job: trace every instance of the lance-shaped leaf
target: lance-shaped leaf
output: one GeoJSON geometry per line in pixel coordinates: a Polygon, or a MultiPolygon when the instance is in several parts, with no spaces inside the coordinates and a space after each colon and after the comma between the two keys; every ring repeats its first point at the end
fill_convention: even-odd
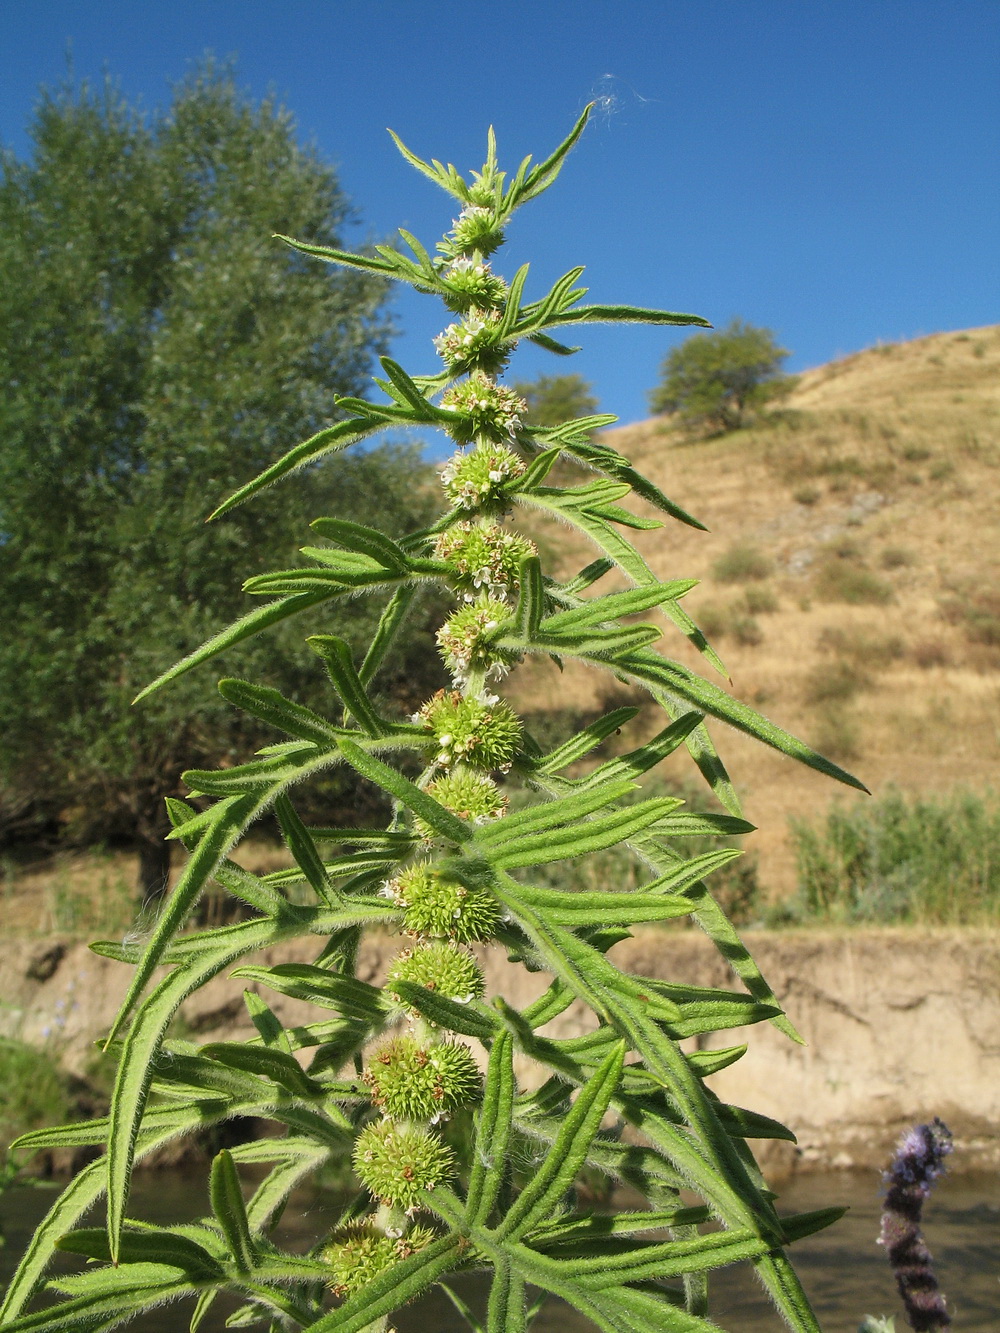
{"type": "MultiPolygon", "coordinates": [[[[677,749],[702,719],[702,715],[691,711],[670,724],[644,745],[597,767],[580,782],[585,787],[592,787],[609,781],[621,779],[633,779],[653,768],[677,749]]],[[[551,771],[546,763],[546,771],[551,771]]]]}
{"type": "Polygon", "coordinates": [[[235,1163],[228,1150],[222,1150],[214,1158],[210,1174],[209,1193],[212,1210],[222,1230],[238,1271],[243,1274],[249,1274],[257,1262],[257,1249],[252,1236],[235,1163]]]}
{"type": "Polygon", "coordinates": [[[253,991],[245,990],[243,994],[244,1003],[253,1024],[260,1038],[266,1047],[274,1047],[290,1054],[292,1049],[288,1036],[281,1022],[264,1000],[253,991]]]}
{"type": "Polygon", "coordinates": [[[488,1300],[486,1333],[526,1333],[526,1307],[525,1284],[520,1274],[515,1272],[509,1260],[502,1256],[496,1262],[488,1300]]]}
{"type": "Polygon", "coordinates": [[[662,685],[692,704],[701,711],[716,717],[784,754],[851,787],[868,792],[863,783],[755,711],[681,665],[645,650],[640,650],[624,660],[618,659],[616,666],[637,680],[662,685]]]}
{"type": "Polygon", "coordinates": [[[567,1118],[562,1132],[536,1172],[496,1230],[498,1241],[516,1241],[554,1209],[570,1186],[586,1160],[588,1150],[600,1127],[601,1121],[616,1091],[621,1076],[625,1051],[624,1043],[619,1043],[607,1057],[593,1077],[580,1091],[567,1118]]]}
{"type": "Polygon", "coordinates": [[[164,672],[138,694],[133,702],[137,703],[161,687],[240,642],[281,621],[319,604],[332,596],[340,595],[337,590],[323,591],[319,590],[282,598],[263,607],[257,608],[232,624],[164,672]]]}
{"type": "Polygon", "coordinates": [[[217,683],[219,691],[226,700],[270,725],[300,739],[329,746],[344,734],[344,728],[336,726],[304,706],[287,699],[277,689],[231,678],[225,678],[217,683]]]}
{"type": "Polygon", "coordinates": [[[536,197],[554,183],[569,152],[581,136],[594,106],[593,101],[586,106],[569,134],[549,157],[529,170],[530,156],[525,158],[508,189],[505,202],[509,211],[536,197]]]}
{"type": "Polygon", "coordinates": [[[322,658],[332,681],[346,708],[368,735],[376,738],[387,734],[392,726],[379,716],[371,702],[354,665],[350,646],[343,640],[331,635],[320,635],[307,638],[308,645],[322,658]]]}
{"type": "MultiPolygon", "coordinates": [[[[166,1229],[153,1228],[148,1230],[128,1231],[123,1234],[120,1261],[125,1264],[148,1262],[167,1265],[181,1270],[195,1281],[211,1281],[223,1278],[223,1269],[209,1251],[188,1237],[166,1229]]],[[[111,1256],[105,1228],[85,1228],[68,1232],[57,1243],[58,1250],[109,1263],[111,1256]]]]}
{"type": "Polygon", "coordinates": [[[489,859],[496,868],[505,869],[531,866],[592,853],[615,845],[654,823],[676,805],[673,798],[661,798],[642,802],[622,810],[595,818],[571,828],[553,829],[542,833],[524,836],[499,848],[490,848],[489,859]]]}
{"type": "Polygon", "coordinates": [[[530,642],[538,631],[544,611],[544,587],[540,562],[537,556],[531,556],[523,561],[520,568],[520,584],[518,600],[514,618],[514,631],[519,639],[530,642]]]}
{"type": "Polygon", "coordinates": [[[550,774],[555,773],[582,758],[600,744],[609,736],[617,732],[638,714],[639,709],[634,707],[624,707],[612,711],[580,731],[534,764],[533,768],[539,773],[550,774]]]}
{"type": "Polygon", "coordinates": [[[488,1041],[495,1035],[499,1025],[495,1017],[477,1006],[461,1003],[415,983],[402,980],[392,982],[393,992],[398,995],[401,1001],[431,1023],[446,1030],[488,1041]]]}
{"type": "Polygon", "coordinates": [[[622,536],[595,510],[595,506],[613,502],[628,493],[628,487],[610,481],[592,482],[588,486],[566,490],[557,488],[537,487],[529,492],[518,492],[515,497],[522,502],[544,509],[563,522],[568,522],[582,532],[602,550],[638,585],[653,582],[653,576],[645,562],[629,541],[622,536]]]}
{"type": "Polygon", "coordinates": [[[560,455],[560,449],[553,448],[544,451],[535,456],[529,463],[525,471],[504,484],[503,489],[506,494],[512,496],[520,492],[528,492],[543,482],[560,455]]]}
{"type": "Polygon", "coordinates": [[[397,588],[380,617],[377,628],[358,672],[362,685],[369,685],[385,659],[401,629],[417,592],[416,584],[397,588]]]}
{"type": "Polygon", "coordinates": [[[697,530],[706,531],[705,525],[688,513],[669,498],[647,478],[637,471],[623,456],[604,444],[598,444],[589,439],[575,437],[563,444],[565,449],[587,465],[595,468],[611,478],[628,484],[634,493],[672,517],[697,530]]]}
{"type": "Polygon", "coordinates": [[[549,319],[547,327],[555,327],[586,323],[639,323],[655,325],[694,325],[711,328],[711,323],[702,317],[692,314],[665,311],[628,305],[592,305],[578,306],[562,314],[549,319]]]}
{"type": "Polygon", "coordinates": [[[339,974],[311,964],[284,963],[269,967],[251,965],[239,968],[232,973],[233,978],[252,980],[293,998],[338,1011],[347,1017],[355,1018],[368,1023],[380,1023],[386,1018],[388,1007],[380,989],[356,978],[339,974]]]}
{"type": "Polygon", "coordinates": [[[319,901],[333,908],[343,901],[343,896],[334,885],[327,873],[315,843],[286,795],[282,794],[275,800],[275,810],[287,847],[319,901]]]}
{"type": "Polygon", "coordinates": [[[385,567],[401,574],[407,574],[411,567],[407,554],[397,543],[380,531],[343,519],[325,517],[314,520],[310,525],[316,532],[346,548],[370,556],[385,567]]]}
{"type": "Polygon", "coordinates": [[[343,756],[360,774],[376,784],[421,818],[443,837],[460,844],[469,840],[475,831],[464,821],[453,814],[426,792],[416,786],[397,771],[351,742],[345,740],[339,745],[343,756]]]}
{"type": "Polygon", "coordinates": [[[513,1040],[510,1032],[502,1031],[493,1040],[487,1069],[482,1107],[478,1117],[474,1152],[466,1199],[466,1212],[471,1224],[476,1225],[486,1222],[493,1209],[503,1178],[502,1165],[506,1158],[510,1143],[515,1092],[513,1065],[513,1040]]]}
{"type": "Polygon", "coordinates": [[[656,1243],[635,1243],[633,1248],[615,1253],[606,1253],[591,1257],[561,1260],[561,1267],[566,1275],[588,1287],[680,1277],[686,1273],[704,1271],[749,1259],[760,1258],[768,1249],[768,1243],[752,1232],[745,1229],[738,1231],[721,1231],[698,1236],[690,1240],[678,1240],[656,1243]]]}
{"type": "Polygon", "coordinates": [[[562,631],[612,622],[622,616],[637,614],[663,605],[684,595],[697,585],[697,580],[687,579],[665,583],[653,582],[643,586],[586,600],[574,607],[548,617],[542,624],[545,631],[562,631]]]}
{"type": "Polygon", "coordinates": [[[636,790],[636,784],[625,778],[608,784],[600,789],[583,792],[574,791],[569,795],[560,799],[535,804],[481,828],[476,835],[477,845],[485,849],[499,848],[508,843],[517,842],[526,835],[542,833],[569,824],[576,824],[587,816],[636,790]]]}
{"type": "Polygon", "coordinates": [[[340,450],[375,430],[378,425],[365,418],[353,418],[338,423],[321,431],[290,450],[251,481],[236,491],[210,515],[210,519],[215,519],[242,503],[261,490],[299,467],[315,460],[327,453],[340,450]]]}
{"type": "Polygon", "coordinates": [[[112,1328],[127,1318],[133,1319],[145,1310],[197,1292],[198,1286],[180,1273],[177,1268],[163,1264],[139,1263],[121,1269],[105,1268],[76,1275],[59,1282],[60,1290],[74,1292],[73,1298],[50,1307],[11,1320],[4,1325],[4,1333],[69,1333],[73,1330],[90,1333],[112,1328]]]}
{"type": "Polygon", "coordinates": [[[322,1099],[328,1091],[324,1084],[308,1076],[290,1053],[273,1047],[253,1046],[239,1042],[216,1042],[199,1048],[202,1055],[227,1066],[272,1081],[291,1095],[305,1099],[322,1099]]]}
{"type": "Polygon", "coordinates": [[[597,924],[611,924],[665,921],[689,914],[693,905],[685,899],[659,893],[649,894],[639,890],[628,892],[600,891],[562,891],[533,887],[522,887],[521,897],[555,923],[572,928],[597,924]]]}

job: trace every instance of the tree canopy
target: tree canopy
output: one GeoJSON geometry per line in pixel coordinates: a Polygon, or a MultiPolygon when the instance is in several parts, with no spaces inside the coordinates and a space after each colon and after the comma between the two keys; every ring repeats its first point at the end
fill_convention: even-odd
{"type": "Polygon", "coordinates": [[[745,423],[751,413],[790,387],[792,381],[781,373],[781,366],[790,353],[777,345],[773,331],[735,319],[723,330],[694,334],[669,352],[662,365],[662,380],[649,395],[653,413],[677,413],[685,426],[705,428],[719,432],[736,429],[745,423]]]}
{"type": "MultiPolygon", "coordinates": [[[[236,577],[289,562],[327,498],[357,518],[376,514],[389,529],[420,525],[421,476],[415,452],[391,447],[305,469],[258,503],[206,526],[204,520],[218,502],[279,453],[331,423],[336,395],[361,392],[373,356],[390,336],[385,283],[369,274],[325,270],[271,238],[278,231],[337,246],[353,213],[332,169],[297,141],[291,116],[271,100],[255,105],[237,89],[229,72],[205,64],[175,90],[171,106],[144,118],[109,84],[43,93],[33,120],[28,161],[4,151],[0,171],[0,595],[6,618],[0,649],[0,776],[6,789],[85,836],[124,837],[146,852],[146,891],[162,876],[163,796],[175,790],[181,767],[233,757],[275,737],[256,733],[221,700],[205,704],[203,683],[181,684],[134,710],[128,706],[136,691],[226,622],[254,608],[236,577]]],[[[320,663],[280,633],[227,656],[224,667],[306,690],[321,674],[320,663]]],[[[359,604],[354,611],[360,643],[374,623],[359,604]]]]}
{"type": "Polygon", "coordinates": [[[599,402],[593,391],[593,385],[576,372],[555,376],[541,375],[531,381],[517,381],[513,387],[518,396],[525,400],[528,409],[526,419],[529,424],[535,426],[557,426],[570,419],[587,416],[595,412],[599,402]]]}

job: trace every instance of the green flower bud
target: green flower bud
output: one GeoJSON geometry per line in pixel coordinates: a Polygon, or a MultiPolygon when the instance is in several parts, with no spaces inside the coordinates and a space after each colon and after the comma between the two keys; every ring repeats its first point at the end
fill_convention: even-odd
{"type": "Polygon", "coordinates": [[[434,1121],[473,1102],[478,1096],[481,1088],[481,1076],[469,1048],[463,1044],[450,1042],[425,1046],[413,1037],[402,1036],[385,1043],[374,1052],[363,1079],[371,1089],[373,1103],[389,1117],[397,1120],[434,1121]]]}
{"type": "Polygon", "coordinates": [[[416,1207],[420,1191],[431,1190],[452,1176],[454,1169],[454,1158],[451,1150],[429,1132],[418,1128],[401,1128],[389,1120],[382,1120],[363,1129],[356,1140],[352,1159],[357,1176],[376,1198],[389,1206],[408,1211],[416,1207]]]}
{"type": "Polygon", "coordinates": [[[490,938],[502,918],[500,906],[488,892],[480,889],[470,889],[432,869],[427,863],[419,863],[401,872],[388,886],[390,896],[404,909],[403,928],[410,934],[465,943],[490,938]]]}
{"type": "Polygon", "coordinates": [[[391,1237],[374,1229],[371,1225],[362,1223],[338,1229],[332,1236],[323,1254],[323,1259],[331,1268],[330,1286],[338,1297],[347,1297],[363,1289],[382,1273],[398,1262],[421,1250],[435,1238],[434,1232],[428,1228],[417,1226],[411,1228],[403,1237],[391,1237]]]}
{"type": "Polygon", "coordinates": [[[467,444],[481,436],[497,442],[510,438],[521,424],[521,415],[527,411],[527,405],[513,390],[480,371],[475,371],[466,379],[448,389],[441,399],[441,406],[464,413],[463,419],[449,426],[449,432],[458,444],[467,444]]]}
{"type": "Polygon", "coordinates": [[[465,681],[472,670],[485,668],[494,674],[503,674],[518,657],[517,652],[492,647],[489,637],[499,624],[510,617],[511,609],[507,604],[494,598],[487,597],[454,612],[437,632],[436,637],[444,660],[457,682],[465,681]]]}
{"type": "Polygon", "coordinates": [[[485,986],[482,972],[474,957],[466,950],[450,942],[433,941],[400,953],[389,968],[386,981],[386,990],[398,1001],[403,1002],[393,988],[398,981],[411,982],[443,996],[463,1003],[483,995],[485,986]]]}
{"type": "MultiPolygon", "coordinates": [[[[432,796],[455,814],[479,824],[486,823],[501,817],[506,812],[508,800],[488,777],[466,770],[446,775],[429,785],[427,789],[432,796]]],[[[424,839],[430,841],[437,836],[434,830],[417,816],[414,821],[414,829],[424,839]]]]}
{"type": "Polygon", "coordinates": [[[504,304],[508,289],[506,281],[500,276],[492,273],[488,264],[475,262],[463,256],[456,259],[452,265],[441,277],[451,290],[444,298],[447,307],[460,314],[472,308],[483,310],[500,309],[504,304]]]}
{"type": "Polygon", "coordinates": [[[479,768],[504,770],[509,767],[520,746],[522,731],[520,719],[507,703],[493,697],[477,699],[463,696],[456,691],[439,691],[421,710],[418,716],[427,723],[439,747],[437,762],[446,766],[458,760],[479,768]]]}
{"type": "Polygon", "coordinates": [[[493,523],[482,524],[465,522],[455,525],[439,536],[434,553],[452,567],[451,584],[468,598],[482,594],[499,599],[517,591],[520,581],[520,565],[524,559],[537,553],[537,548],[529,539],[493,523]]]}
{"type": "Polygon", "coordinates": [[[510,447],[500,443],[482,444],[467,455],[458,454],[447,463],[440,475],[446,494],[453,504],[469,510],[490,514],[503,514],[510,506],[510,500],[501,489],[505,483],[523,474],[526,464],[510,447]]]}
{"type": "Polygon", "coordinates": [[[470,310],[460,323],[453,323],[433,340],[436,349],[452,373],[458,376],[468,371],[479,370],[491,375],[499,373],[507,363],[514,344],[512,340],[502,340],[499,330],[499,316],[493,311],[479,312],[470,310]]]}

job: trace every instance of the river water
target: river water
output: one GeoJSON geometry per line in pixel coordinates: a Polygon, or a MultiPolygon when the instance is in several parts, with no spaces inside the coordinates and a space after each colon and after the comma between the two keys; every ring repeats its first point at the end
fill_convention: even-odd
{"type": "MultiPolygon", "coordinates": [[[[898,1333],[906,1327],[883,1251],[875,1244],[880,1206],[878,1177],[872,1171],[802,1175],[781,1189],[780,1211],[799,1212],[836,1204],[850,1206],[843,1221],[793,1247],[792,1256],[826,1333],[854,1333],[863,1314],[895,1314],[898,1333]]],[[[925,1236],[935,1258],[935,1270],[946,1294],[956,1333],[997,1333],[1000,1328],[1000,1179],[986,1174],[949,1176],[938,1183],[925,1213],[925,1236]]],[[[770,1333],[784,1327],[759,1289],[748,1265],[739,1265],[713,1275],[711,1316],[730,1333],[770,1333]]],[[[133,1215],[168,1224],[208,1212],[204,1174],[166,1171],[136,1174],[132,1203],[133,1215]]],[[[0,1196],[0,1225],[6,1244],[0,1252],[0,1276],[5,1282],[34,1225],[53,1201],[50,1187],[20,1187],[0,1196]]],[[[335,1194],[307,1188],[297,1192],[285,1214],[278,1239],[281,1244],[300,1251],[321,1239],[337,1216],[339,1200],[335,1194]]],[[[469,1333],[442,1292],[436,1291],[394,1318],[400,1333],[469,1333]]],[[[533,1333],[593,1333],[593,1324],[552,1298],[533,1325],[533,1333]]],[[[142,1333],[186,1333],[189,1310],[179,1304],[143,1316],[142,1333]]],[[[486,1289],[481,1279],[468,1277],[455,1279],[454,1287],[474,1308],[484,1307],[486,1289]]],[[[219,1303],[202,1325],[202,1333],[222,1333],[227,1308],[219,1303]]]]}

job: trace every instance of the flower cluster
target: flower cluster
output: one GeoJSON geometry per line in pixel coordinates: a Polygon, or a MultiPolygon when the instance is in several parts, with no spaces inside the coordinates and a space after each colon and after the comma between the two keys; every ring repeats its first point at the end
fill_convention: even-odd
{"type": "Polygon", "coordinates": [[[434,1233],[427,1227],[414,1226],[403,1236],[392,1237],[364,1223],[343,1227],[332,1235],[322,1255],[331,1270],[330,1285],[336,1295],[346,1297],[363,1289],[382,1273],[399,1261],[408,1257],[422,1249],[434,1239],[434,1233]]]}
{"type": "Polygon", "coordinates": [[[407,932],[416,936],[466,943],[491,938],[501,920],[501,909],[495,898],[483,889],[470,888],[432,868],[428,862],[422,862],[407,868],[386,885],[387,894],[404,910],[403,926],[407,932]]]}
{"type": "Polygon", "coordinates": [[[481,1091],[481,1076],[471,1052],[466,1045],[454,1042],[439,1042],[427,1045],[410,1036],[402,1036],[387,1042],[376,1051],[363,1078],[371,1090],[372,1100],[388,1117],[405,1121],[428,1120],[434,1123],[447,1114],[471,1103],[481,1091]]]}
{"type": "Polygon", "coordinates": [[[470,601],[481,595],[497,600],[505,598],[519,589],[521,562],[538,551],[533,542],[494,523],[483,524],[467,522],[455,525],[439,537],[434,554],[452,567],[451,585],[470,601]]]}
{"type": "Polygon", "coordinates": [[[449,257],[475,254],[485,258],[501,246],[504,240],[502,228],[498,225],[494,209],[488,205],[493,199],[483,203],[471,202],[462,209],[458,218],[454,220],[451,232],[440,242],[439,249],[449,257]]]}
{"type": "Polygon", "coordinates": [[[436,1137],[425,1129],[398,1125],[387,1118],[364,1127],[356,1140],[353,1155],[353,1164],[358,1177],[374,1196],[389,1207],[409,1212],[417,1207],[420,1192],[432,1189],[452,1176],[455,1164],[452,1151],[436,1137]]]}
{"type": "Polygon", "coordinates": [[[466,256],[459,256],[442,276],[450,291],[444,298],[447,306],[458,313],[463,313],[471,308],[482,310],[497,309],[503,305],[508,290],[506,280],[492,272],[488,263],[474,261],[466,256]]]}
{"type": "Polygon", "coordinates": [[[509,767],[520,745],[522,732],[520,719],[509,705],[491,696],[487,698],[464,697],[457,691],[440,691],[424,705],[417,717],[428,726],[438,746],[437,763],[446,767],[458,760],[488,770],[504,770],[509,767]]]}
{"type": "Polygon", "coordinates": [[[502,443],[481,444],[468,455],[457,454],[441,471],[441,480],[448,498],[459,507],[488,514],[503,514],[510,506],[510,501],[503,489],[506,484],[524,473],[526,465],[519,455],[502,443]]]}
{"type": "Polygon", "coordinates": [[[401,982],[408,982],[462,1003],[483,996],[485,983],[482,972],[474,957],[465,949],[448,942],[427,941],[412,950],[403,950],[395,959],[389,969],[385,989],[398,1001],[403,1002],[394,987],[401,982]]]}
{"type": "Polygon", "coordinates": [[[495,375],[505,367],[513,347],[512,341],[501,337],[499,316],[493,311],[480,312],[472,310],[459,323],[453,323],[434,339],[434,346],[450,371],[456,376],[475,369],[495,375]]]}
{"type": "Polygon", "coordinates": [[[442,397],[440,406],[462,413],[461,419],[451,423],[450,433],[458,444],[467,444],[480,437],[495,442],[504,441],[514,435],[527,408],[526,403],[511,389],[499,383],[478,369],[450,388],[442,397]]]}
{"type": "MultiPolygon", "coordinates": [[[[431,783],[427,789],[429,794],[458,816],[478,824],[488,823],[503,816],[508,808],[508,801],[489,777],[466,769],[447,774],[431,783]]],[[[415,830],[427,841],[432,841],[437,834],[419,817],[414,820],[415,830]]]]}
{"type": "Polygon", "coordinates": [[[493,635],[499,625],[510,617],[511,609],[506,602],[493,597],[486,597],[454,612],[437,632],[436,637],[443,658],[457,683],[465,682],[473,671],[480,670],[491,676],[502,676],[517,659],[517,652],[496,647],[493,642],[493,635]]]}

